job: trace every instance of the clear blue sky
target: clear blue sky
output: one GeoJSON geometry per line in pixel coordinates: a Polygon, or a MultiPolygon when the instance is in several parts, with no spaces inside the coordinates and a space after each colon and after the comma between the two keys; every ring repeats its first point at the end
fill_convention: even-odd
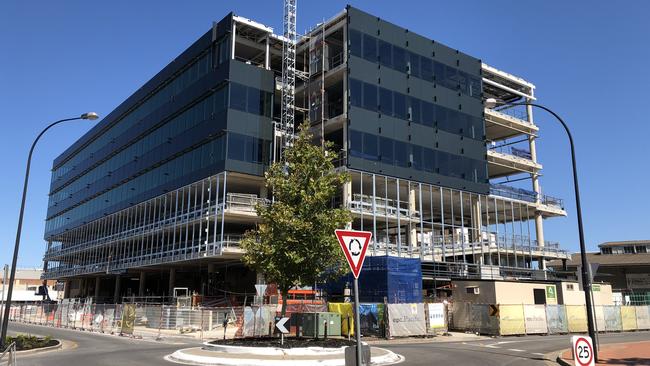
{"type": "MultiPolygon", "coordinates": [[[[494,66],[523,77],[536,84],[538,100],[561,114],[571,124],[577,145],[587,245],[592,250],[602,241],[650,238],[650,200],[647,190],[650,174],[647,160],[650,129],[647,107],[650,101],[650,2],[572,1],[355,1],[349,3],[375,15],[477,57],[494,66]]],[[[3,1],[0,7],[0,155],[2,171],[0,186],[0,264],[11,261],[26,155],[34,136],[51,121],[93,110],[105,116],[229,11],[274,27],[277,33],[281,32],[282,0],[197,1],[42,1],[3,1]]],[[[73,122],[49,132],[38,146],[33,163],[19,265],[40,266],[44,247],[43,234],[52,159],[89,128],[88,122],[73,122]]],[[[542,130],[538,150],[544,169],[541,181],[545,193],[566,199],[569,217],[546,220],[546,240],[558,241],[569,250],[578,249],[568,144],[562,131],[553,119],[539,111],[535,117],[542,130]]],[[[302,30],[341,11],[347,2],[298,0],[298,30],[302,30]]]]}

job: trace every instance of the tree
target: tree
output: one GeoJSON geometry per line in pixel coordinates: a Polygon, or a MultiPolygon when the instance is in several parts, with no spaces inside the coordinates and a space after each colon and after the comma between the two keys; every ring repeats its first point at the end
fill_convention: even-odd
{"type": "Polygon", "coordinates": [[[292,146],[285,151],[284,161],[273,163],[265,174],[265,185],[273,195],[273,202],[269,205],[257,205],[256,210],[261,220],[256,229],[246,232],[240,246],[244,249],[243,261],[250,267],[263,274],[268,282],[277,284],[283,300],[281,314],[285,316],[288,292],[292,287],[302,284],[311,284],[343,274],[345,266],[344,258],[334,234],[334,230],[342,227],[351,220],[351,213],[346,209],[334,207],[333,201],[341,186],[350,179],[348,172],[336,171],[333,163],[337,155],[332,149],[333,145],[330,141],[322,147],[312,144],[313,137],[309,130],[309,123],[304,123],[300,128],[292,146]]]}

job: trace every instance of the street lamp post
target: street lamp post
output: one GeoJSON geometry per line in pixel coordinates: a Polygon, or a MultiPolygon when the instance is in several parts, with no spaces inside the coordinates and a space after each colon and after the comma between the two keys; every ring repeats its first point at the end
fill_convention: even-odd
{"type": "Polygon", "coordinates": [[[46,131],[58,124],[68,121],[85,119],[83,120],[95,120],[100,117],[94,112],[87,112],[78,117],[62,119],[52,123],[40,132],[32,144],[28,155],[21,204],[19,216],[11,269],[5,305],[2,321],[2,325],[0,337],[0,347],[4,350],[6,343],[6,339],[11,303],[12,294],[15,277],[22,227],[30,169],[33,152],[37,142],[46,131]]]}
{"type": "Polygon", "coordinates": [[[576,206],[578,227],[581,259],[581,270],[582,282],[587,310],[587,315],[588,331],[589,335],[596,344],[594,348],[594,360],[598,361],[598,345],[593,311],[591,278],[589,272],[589,265],[587,259],[583,228],[582,214],[578,180],[576,159],[573,138],[568,126],[561,117],[550,109],[542,105],[526,102],[514,103],[510,103],[492,98],[488,98],[485,102],[485,107],[492,108],[499,105],[518,106],[531,106],[540,108],[546,111],[555,117],[562,125],[568,136],[570,146],[572,162],[574,187],[576,206]]]}

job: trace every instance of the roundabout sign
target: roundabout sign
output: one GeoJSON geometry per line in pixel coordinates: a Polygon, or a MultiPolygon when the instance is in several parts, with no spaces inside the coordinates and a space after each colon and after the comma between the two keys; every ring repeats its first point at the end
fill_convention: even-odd
{"type": "Polygon", "coordinates": [[[571,338],[573,358],[576,366],[591,366],[595,365],[594,359],[593,344],[591,338],[587,336],[574,336],[571,338]]]}

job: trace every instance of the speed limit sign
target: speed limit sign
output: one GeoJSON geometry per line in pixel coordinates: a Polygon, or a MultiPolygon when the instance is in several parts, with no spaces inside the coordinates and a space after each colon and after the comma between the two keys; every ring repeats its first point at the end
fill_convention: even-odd
{"type": "Polygon", "coordinates": [[[572,342],[572,350],[574,362],[576,366],[591,366],[595,365],[594,358],[593,346],[591,337],[585,336],[574,336],[571,338],[572,342]]]}

